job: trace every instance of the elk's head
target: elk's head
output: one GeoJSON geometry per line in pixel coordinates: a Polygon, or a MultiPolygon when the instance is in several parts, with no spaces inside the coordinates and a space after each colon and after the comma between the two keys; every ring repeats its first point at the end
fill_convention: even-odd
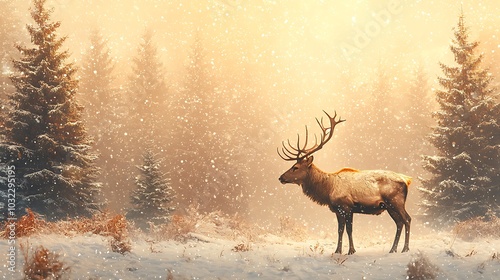
{"type": "Polygon", "coordinates": [[[313,157],[311,155],[311,157],[303,159],[297,160],[297,163],[296,163],[288,170],[280,176],[279,181],[283,184],[290,183],[300,185],[302,185],[303,180],[305,179],[308,173],[308,171],[313,161],[313,157]]]}
{"type": "Polygon", "coordinates": [[[279,156],[286,161],[296,161],[296,163],[288,170],[279,177],[279,181],[283,184],[289,183],[301,185],[308,175],[313,162],[314,157],[310,155],[319,150],[332,138],[335,126],[339,123],[346,121],[339,118],[336,122],[337,113],[332,117],[324,111],[330,122],[330,126],[325,128],[322,117],[319,121],[316,117],[316,120],[322,131],[318,144],[318,138],[315,134],[315,144],[311,147],[307,149],[308,139],[308,130],[307,126],[305,127],[306,133],[305,138],[305,142],[303,146],[300,145],[300,135],[297,136],[297,143],[295,146],[291,144],[289,140],[287,140],[288,147],[283,140],[282,144],[281,153],[278,147],[277,151],[279,156]]]}

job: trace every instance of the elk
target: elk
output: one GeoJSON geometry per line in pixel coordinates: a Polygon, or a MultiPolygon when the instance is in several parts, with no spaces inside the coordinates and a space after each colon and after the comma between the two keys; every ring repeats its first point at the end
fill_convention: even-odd
{"type": "Polygon", "coordinates": [[[324,127],[323,118],[316,120],[322,131],[319,138],[315,135],[315,144],[308,149],[308,130],[306,125],[305,143],[300,145],[300,135],[297,136],[297,142],[295,146],[291,144],[290,140],[282,142],[283,148],[277,150],[279,156],[286,161],[297,161],[294,165],[279,177],[279,181],[283,184],[291,183],[301,186],[304,194],[319,205],[327,205],[331,211],[336,214],[338,223],[338,241],[335,253],[342,254],[342,240],[345,227],[349,240],[349,254],[355,253],[352,236],[353,217],[354,213],[378,215],[386,210],[397,225],[396,234],[390,253],[396,252],[403,226],[405,226],[405,242],[402,252],[407,252],[409,248],[409,242],[411,218],[404,208],[409,186],[411,182],[411,177],[391,171],[379,170],[358,170],[350,168],[345,168],[333,173],[324,172],[314,165],[312,154],[320,150],[332,137],[336,125],[344,121],[340,117],[336,121],[337,113],[332,117],[324,111],[330,122],[330,127],[324,127]]]}

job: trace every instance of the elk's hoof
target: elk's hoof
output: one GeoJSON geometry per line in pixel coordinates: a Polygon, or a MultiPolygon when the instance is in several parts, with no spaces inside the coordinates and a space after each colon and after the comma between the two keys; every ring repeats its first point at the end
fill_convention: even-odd
{"type": "Polygon", "coordinates": [[[404,247],[402,251],[402,253],[408,252],[409,251],[409,247],[404,247]]]}
{"type": "Polygon", "coordinates": [[[396,248],[392,248],[389,253],[396,253],[397,251],[397,249],[396,248]]]}
{"type": "Polygon", "coordinates": [[[355,253],[357,251],[354,249],[350,249],[348,253],[348,255],[351,255],[355,253]]]}

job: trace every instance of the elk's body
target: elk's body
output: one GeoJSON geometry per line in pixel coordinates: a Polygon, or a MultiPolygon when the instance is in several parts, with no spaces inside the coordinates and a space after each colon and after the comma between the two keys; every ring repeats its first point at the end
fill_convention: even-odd
{"type": "Polygon", "coordinates": [[[346,168],[334,173],[328,173],[324,172],[314,165],[311,154],[320,149],[331,138],[335,125],[344,120],[335,121],[336,114],[332,119],[329,115],[331,126],[325,129],[322,122],[318,121],[323,132],[320,140],[320,144],[316,143],[312,148],[306,149],[307,143],[307,127],[306,131],[306,142],[303,148],[300,147],[298,139],[296,148],[289,144],[288,149],[284,144],[283,152],[286,157],[280,155],[283,159],[298,161],[278,179],[282,184],[293,183],[301,186],[304,194],[320,205],[326,205],[336,214],[338,222],[338,241],[336,253],[342,253],[342,238],[345,227],[347,230],[349,241],[349,254],[355,253],[352,237],[352,222],[354,213],[371,214],[378,215],[387,210],[397,226],[396,236],[390,252],[396,252],[403,226],[405,226],[405,241],[403,252],[409,251],[409,239],[411,219],[405,209],[405,203],[411,178],[395,172],[382,170],[370,170],[360,171],[350,168],[346,168]]]}

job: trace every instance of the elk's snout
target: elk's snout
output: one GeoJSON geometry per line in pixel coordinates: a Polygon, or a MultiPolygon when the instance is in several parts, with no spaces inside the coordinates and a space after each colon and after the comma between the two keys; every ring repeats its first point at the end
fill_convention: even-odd
{"type": "Polygon", "coordinates": [[[279,180],[282,184],[286,184],[287,182],[283,177],[283,176],[282,174],[279,178],[279,180]]]}

